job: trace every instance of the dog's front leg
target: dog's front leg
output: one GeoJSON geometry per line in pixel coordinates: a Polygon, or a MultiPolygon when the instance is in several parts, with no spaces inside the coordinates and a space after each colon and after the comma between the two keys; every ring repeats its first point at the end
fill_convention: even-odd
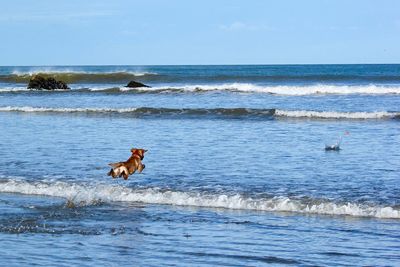
{"type": "Polygon", "coordinates": [[[139,174],[140,173],[141,173],[145,167],[145,165],[144,164],[140,164],[138,167],[139,174]]]}
{"type": "Polygon", "coordinates": [[[129,175],[131,175],[135,173],[136,171],[136,167],[130,167],[129,170],[129,175]]]}

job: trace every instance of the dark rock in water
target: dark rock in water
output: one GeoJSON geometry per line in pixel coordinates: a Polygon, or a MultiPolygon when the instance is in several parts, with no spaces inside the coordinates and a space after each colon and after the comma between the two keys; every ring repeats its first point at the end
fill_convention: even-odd
{"type": "Polygon", "coordinates": [[[341,150],[340,146],[336,144],[337,145],[326,145],[325,147],[325,151],[337,151],[341,150]]]}
{"type": "Polygon", "coordinates": [[[63,89],[70,89],[66,83],[62,81],[58,81],[51,77],[47,78],[43,77],[44,76],[37,75],[30,79],[27,89],[44,89],[48,90],[63,89]]]}
{"type": "Polygon", "coordinates": [[[148,86],[139,82],[138,82],[131,80],[133,81],[131,81],[125,86],[131,88],[145,87],[150,88],[150,86],[148,86]]]}
{"type": "Polygon", "coordinates": [[[76,208],[76,206],[74,202],[70,200],[67,200],[67,203],[65,205],[66,207],[71,209],[76,208]]]}

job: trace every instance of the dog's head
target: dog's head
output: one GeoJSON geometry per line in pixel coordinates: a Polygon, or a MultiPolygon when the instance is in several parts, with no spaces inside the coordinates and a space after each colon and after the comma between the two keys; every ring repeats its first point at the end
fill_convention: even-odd
{"type": "Polygon", "coordinates": [[[139,156],[142,161],[144,158],[145,151],[146,152],[148,151],[144,149],[131,148],[133,149],[131,149],[132,155],[135,155],[139,156]]]}

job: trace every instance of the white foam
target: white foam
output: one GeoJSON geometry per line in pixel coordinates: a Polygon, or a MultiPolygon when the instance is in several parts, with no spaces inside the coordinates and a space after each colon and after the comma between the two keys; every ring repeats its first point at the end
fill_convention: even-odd
{"type": "Polygon", "coordinates": [[[195,192],[183,192],[168,190],[160,190],[159,188],[137,189],[103,184],[93,185],[59,182],[29,182],[13,179],[1,183],[0,192],[16,193],[34,195],[42,195],[65,198],[71,200],[75,203],[79,203],[83,202],[89,204],[100,201],[103,202],[114,202],[118,201],[127,202],[138,202],[150,204],[161,204],[183,206],[193,206],[200,207],[266,211],[291,212],[309,214],[342,215],[364,217],[387,218],[400,219],[400,210],[389,206],[385,207],[379,206],[371,206],[353,203],[337,204],[329,201],[315,204],[305,204],[298,200],[291,199],[286,197],[260,198],[253,198],[245,197],[239,194],[215,194],[195,192]]]}
{"type": "Polygon", "coordinates": [[[219,90],[224,91],[233,91],[255,93],[265,93],[283,95],[291,95],[295,96],[319,94],[400,94],[400,86],[366,85],[329,85],[323,84],[298,86],[292,85],[264,86],[247,83],[231,83],[227,84],[207,85],[196,85],[174,86],[165,86],[149,88],[141,88],[135,89],[145,91],[158,90],[179,89],[190,92],[202,90],[207,91],[219,90]]]}
{"type": "Polygon", "coordinates": [[[1,87],[0,89],[0,93],[17,92],[22,92],[31,91],[31,89],[27,89],[26,87],[1,87]]]}
{"type": "MultiPolygon", "coordinates": [[[[115,89],[121,92],[131,91],[154,92],[174,92],[179,91],[188,92],[211,91],[230,91],[248,93],[262,93],[292,96],[317,95],[332,94],[344,95],[351,94],[370,94],[374,95],[395,94],[400,94],[400,86],[368,85],[330,85],[322,84],[318,85],[298,86],[292,85],[264,86],[248,83],[227,83],[229,84],[201,85],[169,85],[157,86],[149,88],[146,87],[132,88],[121,86],[112,87],[112,85],[97,86],[88,88],[89,91],[107,91],[111,89],[115,89]]],[[[5,87],[0,89],[0,92],[8,92],[27,91],[32,90],[21,87],[5,87]]],[[[146,72],[142,73],[135,73],[130,73],[131,74],[137,76],[150,75],[155,73],[146,72]]],[[[74,89],[82,89],[80,88],[74,88],[68,92],[74,91],[74,89]]],[[[28,75],[33,75],[37,72],[33,72],[32,74],[25,74],[28,75]]],[[[84,72],[81,74],[92,74],[90,73],[84,72]]],[[[79,74],[79,72],[74,72],[75,74],[79,74]]],[[[46,90],[44,92],[52,92],[46,90]]],[[[92,73],[95,74],[102,74],[100,73],[92,73]]],[[[66,90],[60,90],[64,92],[66,90]]]]}
{"type": "Polygon", "coordinates": [[[11,74],[19,76],[33,76],[39,74],[66,74],[73,75],[77,74],[78,75],[82,74],[103,75],[124,74],[130,74],[134,76],[156,75],[158,73],[150,72],[140,72],[121,69],[122,70],[116,70],[103,72],[89,71],[82,71],[71,69],[66,68],[62,69],[47,68],[43,67],[44,68],[36,68],[32,70],[26,71],[24,71],[14,70],[11,74]]]}
{"type": "Polygon", "coordinates": [[[37,113],[46,112],[69,113],[91,113],[89,112],[98,113],[105,113],[109,112],[122,113],[126,113],[133,112],[137,110],[137,108],[122,108],[118,109],[114,108],[59,108],[41,107],[21,106],[23,107],[6,106],[4,107],[0,107],[0,112],[16,112],[37,113]]]}
{"type": "Polygon", "coordinates": [[[91,85],[79,84],[74,87],[72,83],[72,85],[71,90],[59,89],[53,89],[49,90],[45,89],[28,89],[27,87],[17,86],[4,86],[0,88],[0,93],[21,92],[33,92],[42,93],[61,92],[65,93],[69,92],[73,92],[82,91],[82,92],[89,91],[97,92],[98,91],[105,91],[114,90],[119,91],[117,90],[123,91],[123,89],[119,87],[112,87],[112,85],[106,85],[102,86],[96,85],[91,85]]]}
{"type": "Polygon", "coordinates": [[[314,118],[319,119],[317,118],[324,119],[379,119],[392,118],[400,115],[400,113],[382,111],[372,112],[346,112],[324,111],[319,111],[297,110],[290,111],[288,110],[281,110],[277,109],[275,112],[276,116],[292,118],[314,118]]]}

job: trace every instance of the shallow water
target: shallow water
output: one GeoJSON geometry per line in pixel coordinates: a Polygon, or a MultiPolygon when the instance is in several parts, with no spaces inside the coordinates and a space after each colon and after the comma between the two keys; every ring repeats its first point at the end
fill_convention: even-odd
{"type": "Polygon", "coordinates": [[[46,67],[0,67],[0,248],[4,253],[1,262],[10,266],[31,265],[117,265],[128,264],[149,266],[172,265],[201,265],[254,266],[270,264],[313,266],[317,265],[392,266],[400,264],[399,243],[400,217],[400,108],[400,67],[396,65],[339,65],[335,66],[168,66],[46,67]],[[144,159],[146,168],[142,174],[135,174],[127,181],[107,177],[108,163],[128,159],[130,147],[142,147],[149,150],[144,159]],[[70,78],[72,91],[67,92],[26,91],[24,81],[39,71],[70,78]],[[129,77],[156,87],[148,89],[127,90],[123,86],[129,77]],[[342,136],[341,151],[324,151],[325,144],[334,144],[342,136]]]}

